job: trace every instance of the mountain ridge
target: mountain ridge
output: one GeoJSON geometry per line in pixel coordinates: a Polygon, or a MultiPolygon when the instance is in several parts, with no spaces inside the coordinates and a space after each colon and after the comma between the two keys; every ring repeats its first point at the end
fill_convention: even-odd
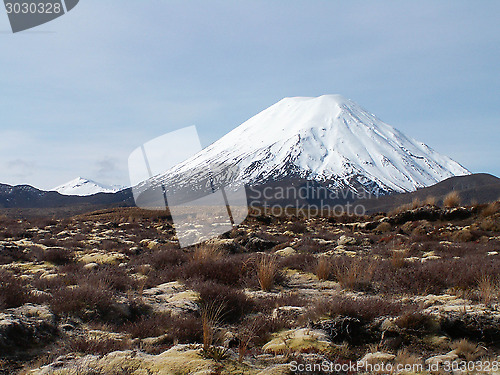
{"type": "MultiPolygon", "coordinates": [[[[12,186],[0,183],[0,214],[22,218],[30,216],[57,217],[66,217],[98,210],[119,207],[135,207],[131,187],[116,193],[101,193],[91,196],[65,196],[55,192],[43,191],[28,185],[12,186]]],[[[411,193],[397,193],[377,198],[359,201],[348,199],[347,201],[363,204],[368,212],[387,212],[399,206],[410,203],[415,199],[423,201],[429,196],[435,197],[438,204],[449,191],[458,191],[464,204],[475,202],[482,204],[491,202],[500,198],[500,178],[486,173],[479,173],[464,176],[452,177],[429,187],[423,188],[411,193]]],[[[250,198],[253,192],[249,191],[250,198]]]]}
{"type": "Polygon", "coordinates": [[[416,200],[423,202],[429,197],[433,197],[438,205],[442,205],[445,198],[448,193],[455,191],[459,194],[462,204],[471,205],[475,203],[480,204],[484,204],[500,200],[500,178],[487,173],[478,173],[465,176],[460,176],[449,178],[429,187],[419,189],[413,192],[407,193],[397,194],[364,200],[358,200],[357,203],[362,204],[366,209],[368,213],[379,212],[388,212],[401,206],[411,204],[416,200]]]}

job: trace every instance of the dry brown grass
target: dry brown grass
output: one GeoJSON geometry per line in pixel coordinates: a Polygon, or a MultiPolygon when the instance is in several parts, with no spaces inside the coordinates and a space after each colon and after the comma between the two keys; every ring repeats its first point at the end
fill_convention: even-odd
{"type": "Polygon", "coordinates": [[[425,198],[424,204],[430,206],[435,206],[437,205],[437,201],[436,197],[432,196],[429,196],[425,198]]]}
{"type": "Polygon", "coordinates": [[[455,191],[452,191],[446,195],[443,201],[444,206],[447,208],[454,208],[459,206],[461,202],[461,199],[459,193],[455,191]]]}
{"type": "Polygon", "coordinates": [[[484,217],[489,217],[494,215],[499,212],[500,212],[500,203],[498,200],[497,202],[493,202],[486,206],[481,212],[481,216],[484,217]]]}
{"type": "Polygon", "coordinates": [[[238,337],[239,341],[238,346],[238,361],[241,363],[246,355],[249,347],[252,341],[257,337],[256,334],[259,328],[259,320],[255,319],[248,324],[240,326],[238,333],[238,337]]]}
{"type": "Polygon", "coordinates": [[[452,349],[455,350],[456,354],[468,361],[475,361],[484,354],[479,346],[471,342],[466,339],[462,339],[452,343],[451,346],[452,349]]]}
{"type": "Polygon", "coordinates": [[[378,224],[376,228],[375,229],[376,232],[385,233],[390,232],[392,228],[391,224],[387,222],[383,222],[379,224],[378,224]]]}
{"type": "Polygon", "coordinates": [[[485,304],[489,304],[496,299],[498,292],[498,286],[495,280],[489,275],[483,275],[478,281],[477,287],[479,295],[481,302],[485,304]]]}
{"type": "Polygon", "coordinates": [[[423,202],[418,198],[416,198],[410,203],[403,204],[394,209],[390,211],[389,210],[388,216],[394,216],[403,212],[416,209],[420,207],[422,207],[427,204],[427,201],[423,202]]]}
{"type": "Polygon", "coordinates": [[[422,362],[422,358],[417,355],[410,352],[405,348],[405,349],[400,350],[398,351],[395,359],[396,363],[400,364],[404,366],[408,366],[421,365],[423,361],[422,362]]]}
{"type": "Polygon", "coordinates": [[[500,231],[500,218],[496,218],[491,216],[483,219],[480,224],[480,228],[485,231],[491,231],[496,232],[500,231]]]}
{"type": "Polygon", "coordinates": [[[423,206],[425,204],[418,198],[414,198],[414,199],[411,204],[411,209],[415,209],[423,206]]]}
{"type": "Polygon", "coordinates": [[[393,250],[391,256],[391,260],[390,258],[391,263],[394,268],[400,268],[404,266],[406,262],[405,259],[407,255],[407,251],[405,250],[393,250]]]}
{"type": "Polygon", "coordinates": [[[194,251],[192,255],[192,261],[199,262],[203,263],[209,261],[217,260],[223,258],[224,252],[220,248],[213,244],[203,244],[196,246],[194,251]]]}
{"type": "Polygon", "coordinates": [[[359,258],[355,258],[349,262],[336,263],[333,268],[334,276],[343,288],[352,290],[363,289],[370,284],[374,271],[373,265],[365,260],[359,258]]]}
{"type": "Polygon", "coordinates": [[[257,264],[257,276],[259,284],[262,290],[266,291],[270,290],[273,286],[277,275],[279,270],[277,258],[275,256],[263,255],[259,260],[257,264]]]}
{"type": "Polygon", "coordinates": [[[403,204],[389,211],[386,215],[390,217],[395,216],[410,209],[410,204],[403,204]]]}
{"type": "Polygon", "coordinates": [[[332,269],[332,265],[328,257],[324,256],[320,256],[318,260],[317,265],[315,271],[315,273],[319,280],[325,281],[326,280],[330,277],[332,269]]]}
{"type": "Polygon", "coordinates": [[[202,308],[201,317],[202,322],[203,342],[203,349],[205,353],[208,353],[212,345],[214,340],[215,328],[222,316],[222,313],[225,307],[226,306],[222,303],[213,302],[206,305],[202,308]]]}

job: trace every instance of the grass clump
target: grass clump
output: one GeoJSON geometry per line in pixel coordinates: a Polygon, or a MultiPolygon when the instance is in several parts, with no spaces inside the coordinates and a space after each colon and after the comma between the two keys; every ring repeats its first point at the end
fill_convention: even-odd
{"type": "Polygon", "coordinates": [[[343,257],[336,259],[333,268],[334,277],[344,289],[364,291],[371,289],[371,283],[374,270],[374,265],[366,259],[343,257]]]}
{"type": "Polygon", "coordinates": [[[315,273],[318,278],[318,279],[323,281],[328,280],[331,275],[332,268],[331,261],[326,257],[325,256],[321,256],[318,260],[316,268],[315,273]]]}
{"type": "Polygon", "coordinates": [[[258,281],[260,286],[263,291],[268,291],[274,286],[275,280],[279,271],[277,258],[274,256],[264,255],[258,260],[257,267],[257,275],[258,281]]]}
{"type": "Polygon", "coordinates": [[[446,195],[443,201],[444,207],[449,208],[454,208],[459,206],[461,202],[461,199],[459,193],[455,191],[452,191],[446,195]]]}

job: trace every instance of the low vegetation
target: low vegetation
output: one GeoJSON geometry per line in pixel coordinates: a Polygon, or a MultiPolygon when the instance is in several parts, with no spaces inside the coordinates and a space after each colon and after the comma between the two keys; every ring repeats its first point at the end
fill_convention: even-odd
{"type": "Polygon", "coordinates": [[[384,351],[397,363],[423,363],[426,358],[450,352],[466,360],[493,358],[499,354],[500,298],[500,203],[462,208],[457,194],[449,194],[440,209],[432,198],[400,208],[388,215],[343,218],[251,216],[238,228],[220,238],[186,249],[179,249],[169,215],[133,209],[107,210],[63,220],[50,219],[16,220],[0,216],[0,364],[12,373],[50,363],[62,355],[105,355],[112,352],[131,350],[156,355],[179,345],[200,350],[200,359],[226,364],[234,350],[240,367],[252,360],[255,368],[266,367],[254,358],[274,358],[273,343],[281,340],[279,354],[286,346],[288,359],[304,360],[305,355],[347,361],[361,358],[367,353],[384,351]],[[315,345],[292,349],[309,342],[309,335],[330,348],[327,352],[315,345]]]}

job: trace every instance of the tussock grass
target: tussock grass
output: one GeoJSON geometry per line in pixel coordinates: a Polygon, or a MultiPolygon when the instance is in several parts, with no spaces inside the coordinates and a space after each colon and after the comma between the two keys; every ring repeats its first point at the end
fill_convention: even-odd
{"type": "Polygon", "coordinates": [[[213,344],[216,326],[222,317],[222,314],[225,307],[225,303],[215,302],[207,304],[202,307],[201,315],[201,319],[203,336],[203,351],[208,354],[213,344]]]}
{"type": "Polygon", "coordinates": [[[275,280],[279,271],[278,264],[279,266],[276,256],[262,255],[258,261],[257,266],[257,275],[258,281],[260,286],[263,291],[268,291],[274,286],[275,280]]]}
{"type": "Polygon", "coordinates": [[[332,265],[330,260],[325,256],[320,256],[318,260],[316,268],[315,273],[318,278],[318,279],[323,281],[328,280],[331,275],[332,269],[332,265]]]}
{"type": "Polygon", "coordinates": [[[345,258],[341,259],[338,259],[333,268],[334,277],[344,289],[355,290],[363,290],[369,288],[374,271],[374,265],[370,262],[364,259],[358,258],[350,259],[345,258]]]}
{"type": "Polygon", "coordinates": [[[398,351],[395,359],[396,363],[400,364],[404,366],[421,365],[423,361],[422,360],[419,356],[410,352],[406,348],[398,351]]]}
{"type": "Polygon", "coordinates": [[[393,250],[391,256],[391,263],[394,268],[399,268],[403,267],[406,263],[405,259],[407,255],[407,251],[405,250],[393,250]]]}
{"type": "Polygon", "coordinates": [[[477,287],[479,295],[481,302],[487,305],[497,298],[499,288],[498,284],[494,278],[490,275],[482,275],[480,279],[479,279],[477,283],[477,287]]]}
{"type": "Polygon", "coordinates": [[[455,350],[456,354],[468,361],[474,361],[478,359],[483,354],[478,345],[471,342],[466,339],[462,339],[452,343],[451,346],[452,349],[455,350]]]}
{"type": "Polygon", "coordinates": [[[487,205],[481,212],[481,216],[484,217],[489,217],[494,215],[500,212],[500,201],[496,201],[498,202],[493,202],[487,205]]]}
{"type": "Polygon", "coordinates": [[[375,232],[384,233],[390,232],[392,228],[391,224],[387,222],[383,222],[379,224],[378,224],[376,228],[375,227],[375,232]]]}
{"type": "Polygon", "coordinates": [[[196,246],[194,251],[192,255],[192,261],[199,262],[204,263],[204,262],[216,260],[220,259],[224,256],[224,252],[220,248],[213,244],[201,244],[196,246]]]}
{"type": "Polygon", "coordinates": [[[459,193],[455,191],[452,191],[446,195],[443,201],[444,207],[449,208],[454,208],[459,206],[461,202],[461,199],[459,193]]]}
{"type": "Polygon", "coordinates": [[[430,206],[435,206],[437,205],[437,201],[436,197],[432,196],[429,196],[425,198],[424,204],[430,206]]]}

